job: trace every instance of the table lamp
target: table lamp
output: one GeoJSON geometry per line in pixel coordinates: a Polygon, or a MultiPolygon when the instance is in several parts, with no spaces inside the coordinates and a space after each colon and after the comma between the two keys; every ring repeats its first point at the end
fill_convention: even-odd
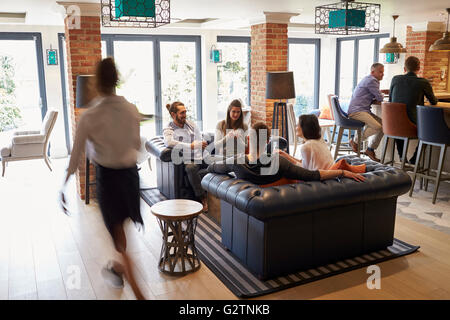
{"type": "Polygon", "coordinates": [[[95,75],[77,75],[76,94],[76,108],[87,108],[90,101],[97,95],[97,91],[95,85],[95,75]]]}

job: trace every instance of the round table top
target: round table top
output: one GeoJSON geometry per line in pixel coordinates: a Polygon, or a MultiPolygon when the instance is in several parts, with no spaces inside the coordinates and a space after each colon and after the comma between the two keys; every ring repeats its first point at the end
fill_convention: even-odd
{"type": "Polygon", "coordinates": [[[203,205],[200,203],[192,200],[180,199],[174,199],[172,200],[167,200],[159,202],[152,206],[151,209],[152,213],[159,218],[169,220],[183,220],[191,218],[196,216],[200,214],[203,209],[203,205]]]}

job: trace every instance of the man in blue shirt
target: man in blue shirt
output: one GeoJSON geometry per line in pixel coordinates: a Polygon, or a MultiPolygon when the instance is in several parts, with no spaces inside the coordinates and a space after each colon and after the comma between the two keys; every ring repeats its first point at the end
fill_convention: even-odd
{"type": "MultiPolygon", "coordinates": [[[[369,142],[367,150],[364,153],[371,159],[378,162],[381,161],[376,156],[374,151],[378,146],[383,136],[382,127],[382,122],[380,118],[371,112],[371,105],[374,103],[381,103],[384,97],[379,88],[380,86],[380,82],[383,78],[384,72],[384,66],[380,63],[374,63],[371,67],[371,74],[363,78],[354,90],[349,106],[348,113],[350,118],[364,122],[365,124],[361,142],[369,137],[369,142]]],[[[350,143],[354,151],[357,152],[357,145],[352,139],[350,143]]],[[[357,141],[361,138],[356,135],[355,138],[357,141]]]]}

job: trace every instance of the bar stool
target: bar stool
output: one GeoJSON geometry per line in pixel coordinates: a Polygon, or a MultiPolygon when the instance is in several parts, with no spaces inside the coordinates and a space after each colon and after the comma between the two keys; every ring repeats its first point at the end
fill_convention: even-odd
{"type": "Polygon", "coordinates": [[[407,152],[410,140],[417,140],[417,126],[408,119],[406,108],[406,104],[400,103],[382,102],[381,106],[382,110],[382,127],[385,139],[382,152],[381,163],[394,165],[395,143],[392,144],[392,160],[384,163],[388,142],[389,144],[389,139],[400,139],[404,141],[401,159],[401,169],[404,170],[407,156],[407,152]]]}
{"type": "MultiPolygon", "coordinates": [[[[450,130],[444,119],[444,112],[443,108],[423,106],[417,106],[418,126],[419,147],[413,177],[413,182],[409,194],[411,198],[413,191],[415,182],[417,177],[425,178],[427,187],[428,180],[433,180],[435,183],[435,188],[433,194],[432,203],[435,204],[440,181],[450,180],[450,177],[442,177],[442,170],[445,158],[446,150],[450,143],[450,130]],[[427,168],[423,168],[419,169],[419,160],[421,157],[423,151],[428,144],[431,149],[434,146],[439,147],[440,151],[438,166],[436,171],[436,175],[431,175],[431,161],[428,161],[427,168]]],[[[430,152],[430,159],[431,157],[431,150],[430,152]]]]}
{"type": "MultiPolygon", "coordinates": [[[[336,159],[340,148],[343,133],[345,129],[348,129],[349,135],[349,140],[351,136],[351,130],[355,130],[358,132],[358,136],[361,137],[361,129],[365,126],[364,122],[348,118],[347,114],[341,109],[337,95],[336,96],[331,97],[331,102],[332,110],[336,126],[340,127],[339,128],[337,141],[334,155],[334,159],[336,159]]],[[[360,155],[360,150],[361,148],[360,143],[360,139],[358,139],[358,149],[357,154],[359,158],[360,155]]],[[[351,148],[348,150],[352,150],[351,148]]]]}

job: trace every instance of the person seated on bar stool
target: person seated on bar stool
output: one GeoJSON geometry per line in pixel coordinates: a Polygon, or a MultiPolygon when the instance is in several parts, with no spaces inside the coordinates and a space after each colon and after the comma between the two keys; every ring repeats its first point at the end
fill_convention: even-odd
{"type": "MultiPolygon", "coordinates": [[[[417,105],[424,105],[424,97],[425,95],[432,105],[436,105],[438,101],[433,92],[432,86],[427,79],[418,77],[417,74],[420,69],[420,60],[414,56],[410,56],[405,60],[404,69],[405,74],[394,76],[391,82],[389,98],[389,102],[402,103],[406,104],[408,117],[410,121],[417,125],[417,105]]],[[[404,144],[403,140],[395,139],[397,150],[400,158],[402,156],[403,146],[404,144]]],[[[415,164],[418,150],[418,146],[417,145],[413,156],[409,161],[410,164],[415,164]]]]}
{"type": "MultiPolygon", "coordinates": [[[[384,96],[380,89],[380,82],[383,78],[384,72],[384,66],[380,63],[374,63],[371,67],[371,73],[362,79],[357,86],[354,91],[351,98],[348,110],[349,118],[361,121],[365,123],[364,131],[361,138],[356,134],[355,139],[367,140],[370,136],[368,148],[364,153],[371,159],[378,162],[381,161],[376,156],[374,151],[378,146],[383,136],[382,126],[380,118],[371,112],[371,105],[375,102],[382,103],[384,96]]],[[[357,152],[357,143],[350,139],[350,144],[354,152],[357,152]]]]}

